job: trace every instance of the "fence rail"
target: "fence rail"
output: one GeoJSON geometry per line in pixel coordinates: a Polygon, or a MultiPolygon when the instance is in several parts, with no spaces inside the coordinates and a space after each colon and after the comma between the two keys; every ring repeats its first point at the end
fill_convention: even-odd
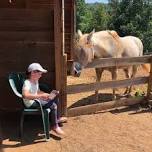
{"type": "Polygon", "coordinates": [[[96,59],[91,63],[88,64],[86,68],[104,68],[115,67],[122,68],[128,66],[144,64],[151,64],[151,68],[150,69],[151,71],[149,76],[139,77],[128,79],[119,80],[102,82],[97,82],[88,84],[84,84],[68,85],[67,88],[67,94],[73,94],[78,93],[91,91],[103,89],[113,88],[117,88],[126,87],[131,85],[135,85],[144,84],[148,83],[148,87],[147,92],[148,96],[145,98],[146,97],[140,98],[131,98],[120,100],[111,101],[103,103],[99,103],[80,107],[70,108],[68,110],[68,114],[69,116],[73,116],[77,115],[94,113],[94,112],[107,109],[112,108],[123,106],[131,105],[143,102],[146,102],[147,98],[148,100],[151,93],[152,95],[152,57],[151,55],[147,55],[145,56],[140,57],[124,58],[104,58],[96,59]]]}
{"type": "Polygon", "coordinates": [[[70,85],[67,87],[67,94],[73,94],[83,92],[93,91],[96,90],[112,88],[125,87],[132,85],[136,85],[148,83],[149,77],[147,76],[143,77],[139,77],[130,79],[120,80],[113,81],[101,82],[97,82],[88,84],[84,84],[70,85]]]}
{"type": "Polygon", "coordinates": [[[96,59],[92,62],[87,65],[86,68],[96,68],[111,67],[115,67],[113,66],[120,67],[132,65],[138,65],[148,63],[152,62],[151,61],[152,56],[150,56],[146,55],[141,57],[123,58],[102,58],[96,59]]]}
{"type": "MultiPolygon", "coordinates": [[[[83,84],[71,85],[67,86],[67,94],[72,94],[76,93],[92,91],[101,89],[116,88],[122,87],[126,87],[130,85],[136,85],[148,83],[149,77],[147,76],[148,77],[144,76],[146,77],[140,77],[129,79],[119,80],[103,82],[96,82],[88,84],[83,84]]],[[[95,59],[92,63],[88,64],[89,65],[85,68],[102,68],[115,66],[122,67],[132,65],[137,65],[141,64],[150,63],[152,56],[142,56],[142,57],[124,58],[105,58],[95,59]]]]}

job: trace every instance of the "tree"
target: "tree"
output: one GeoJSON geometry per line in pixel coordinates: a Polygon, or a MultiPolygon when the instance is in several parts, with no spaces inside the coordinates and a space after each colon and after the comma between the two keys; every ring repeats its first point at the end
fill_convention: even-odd
{"type": "Polygon", "coordinates": [[[105,7],[104,5],[99,3],[91,4],[85,4],[84,0],[78,0],[76,4],[77,4],[77,29],[81,29],[81,31],[87,33],[85,32],[89,32],[93,30],[94,29],[98,31],[100,30],[104,30],[107,29],[107,24],[109,17],[108,13],[105,11],[105,7]]]}
{"type": "Polygon", "coordinates": [[[91,25],[92,23],[92,30],[94,27],[96,31],[105,30],[107,29],[107,24],[109,17],[108,13],[107,13],[103,4],[102,4],[97,3],[93,5],[91,10],[92,14],[92,20],[91,25]]]}
{"type": "Polygon", "coordinates": [[[111,10],[115,10],[113,14],[111,12],[111,16],[112,16],[109,24],[109,28],[112,29],[116,30],[121,36],[132,35],[139,37],[144,43],[144,50],[150,51],[151,50],[152,52],[152,46],[151,48],[150,43],[147,43],[147,39],[152,39],[151,37],[152,23],[151,25],[152,19],[152,5],[149,0],[127,0],[117,1],[112,0],[110,3],[110,7],[113,7],[117,2],[117,7],[115,8],[111,8],[111,10]]]}
{"type": "Polygon", "coordinates": [[[90,19],[88,19],[92,16],[91,15],[88,11],[86,7],[85,0],[77,0],[76,3],[76,10],[77,8],[76,17],[76,25],[77,29],[81,29],[84,33],[84,29],[88,26],[85,24],[89,24],[90,19]]]}

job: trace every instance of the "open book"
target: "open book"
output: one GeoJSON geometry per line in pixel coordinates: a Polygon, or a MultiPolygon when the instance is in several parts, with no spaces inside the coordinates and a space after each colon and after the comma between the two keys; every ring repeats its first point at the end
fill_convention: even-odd
{"type": "Polygon", "coordinates": [[[52,90],[49,96],[49,99],[53,100],[53,99],[59,95],[59,91],[55,90],[52,90]]]}

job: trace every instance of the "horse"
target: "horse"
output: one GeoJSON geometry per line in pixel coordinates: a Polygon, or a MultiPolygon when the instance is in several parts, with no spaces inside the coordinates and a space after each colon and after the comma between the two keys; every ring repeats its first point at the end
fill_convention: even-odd
{"type": "MultiPolygon", "coordinates": [[[[78,35],[77,39],[75,43],[74,60],[72,67],[72,72],[71,70],[72,75],[76,76],[80,76],[82,68],[83,69],[84,68],[91,62],[96,58],[107,58],[132,57],[136,57],[143,56],[143,46],[142,41],[138,38],[134,36],[130,36],[120,37],[117,33],[117,32],[112,30],[112,31],[108,30],[96,32],[93,30],[92,32],[84,34],[79,30],[78,31],[77,35],[78,35]]],[[[110,71],[112,75],[112,80],[116,80],[117,76],[117,70],[118,68],[122,68],[124,70],[126,78],[134,78],[137,72],[137,65],[132,65],[134,66],[117,67],[99,68],[95,68],[96,74],[96,82],[99,82],[101,78],[103,71],[106,70],[110,71]]],[[[132,86],[126,88],[126,90],[124,94],[130,94],[132,90],[132,86]]],[[[143,64],[142,67],[148,72],[149,72],[149,68],[148,66],[143,64]]],[[[113,99],[116,99],[115,89],[113,89],[113,99]]],[[[98,99],[98,90],[95,90],[96,98],[97,101],[98,99]]]]}

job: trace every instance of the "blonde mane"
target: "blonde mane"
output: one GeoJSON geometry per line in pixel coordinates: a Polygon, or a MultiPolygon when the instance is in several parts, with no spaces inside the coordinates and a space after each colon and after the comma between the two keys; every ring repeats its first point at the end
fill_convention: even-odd
{"type": "Polygon", "coordinates": [[[121,57],[122,51],[123,53],[123,48],[120,41],[120,38],[117,32],[113,30],[112,31],[108,30],[107,31],[112,37],[116,43],[116,44],[118,48],[119,49],[115,52],[117,52],[116,57],[121,57]]]}

